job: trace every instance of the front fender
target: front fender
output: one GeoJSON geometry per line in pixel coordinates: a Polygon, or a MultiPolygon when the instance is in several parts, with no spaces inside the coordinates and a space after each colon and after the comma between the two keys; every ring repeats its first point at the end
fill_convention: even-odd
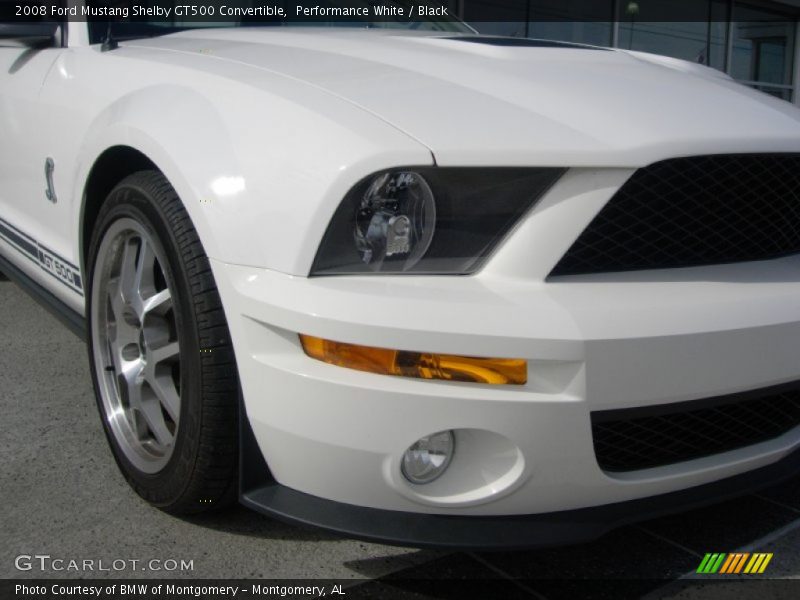
{"type": "Polygon", "coordinates": [[[186,86],[167,84],[140,89],[120,98],[101,112],[91,125],[79,153],[75,198],[84,198],[86,183],[97,157],[113,146],[126,146],[141,152],[165,174],[183,201],[209,257],[228,263],[261,267],[296,275],[307,276],[320,240],[336,207],[353,184],[373,171],[400,165],[432,164],[432,155],[427,148],[375,117],[343,101],[328,96],[328,109],[311,110],[307,96],[297,105],[285,98],[264,96],[248,86],[236,85],[227,99],[218,90],[206,95],[186,86]]]}

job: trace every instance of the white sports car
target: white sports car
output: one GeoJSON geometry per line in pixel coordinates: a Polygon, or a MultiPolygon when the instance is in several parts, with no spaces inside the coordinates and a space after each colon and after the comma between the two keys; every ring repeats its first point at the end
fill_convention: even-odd
{"type": "Polygon", "coordinates": [[[237,501],[274,516],[363,538],[420,546],[519,548],[592,539],[619,524],[718,500],[798,473],[800,458],[800,110],[742,85],[715,70],[659,56],[534,40],[481,36],[457,23],[412,23],[402,27],[170,27],[146,22],[117,30],[92,20],[85,22],[5,23],[0,29],[0,268],[21,283],[87,339],[97,403],[112,452],[131,486],[150,503],[172,513],[198,512],[237,501]]]}

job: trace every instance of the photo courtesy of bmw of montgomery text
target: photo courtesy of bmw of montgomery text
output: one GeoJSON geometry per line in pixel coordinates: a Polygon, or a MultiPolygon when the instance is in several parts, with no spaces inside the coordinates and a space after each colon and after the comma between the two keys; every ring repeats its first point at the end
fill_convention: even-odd
{"type": "Polygon", "coordinates": [[[131,486],[147,501],[173,514],[192,513],[238,501],[263,513],[360,537],[419,546],[518,548],[589,540],[620,524],[725,498],[798,473],[800,452],[800,110],[700,65],[642,53],[476,34],[460,23],[406,23],[391,27],[202,27],[172,31],[162,23],[110,28],[104,23],[3,24],[0,67],[0,268],[86,336],[99,413],[114,457],[131,486]]]}

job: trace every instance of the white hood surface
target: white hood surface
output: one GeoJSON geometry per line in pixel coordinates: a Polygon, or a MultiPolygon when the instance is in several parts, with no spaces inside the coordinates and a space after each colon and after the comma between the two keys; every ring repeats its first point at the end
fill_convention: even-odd
{"type": "Polygon", "coordinates": [[[715,153],[800,151],[800,112],[789,104],[743,86],[712,69],[656,56],[587,47],[530,46],[497,44],[498,38],[463,37],[405,31],[331,28],[275,28],[197,30],[125,44],[130,46],[201,55],[206,60],[227,60],[269,71],[324,90],[363,108],[428,146],[440,165],[521,164],[581,166],[641,166],[667,157],[715,153]]]}

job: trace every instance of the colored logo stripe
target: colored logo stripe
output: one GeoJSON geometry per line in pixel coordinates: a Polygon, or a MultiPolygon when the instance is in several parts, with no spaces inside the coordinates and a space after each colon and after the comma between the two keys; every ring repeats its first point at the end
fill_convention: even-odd
{"type": "Polygon", "coordinates": [[[729,558],[720,570],[720,573],[725,574],[733,574],[738,573],[743,569],[745,562],[749,557],[749,553],[734,553],[729,555],[729,558]]]}
{"type": "Polygon", "coordinates": [[[717,572],[726,556],[724,553],[707,553],[697,570],[697,573],[710,574],[717,572]]]}
{"type": "Polygon", "coordinates": [[[764,573],[767,566],[773,557],[773,553],[755,553],[743,572],[747,573],[756,574],[764,573]]]}
{"type": "Polygon", "coordinates": [[[742,573],[749,574],[760,574],[765,572],[767,566],[773,557],[773,553],[733,553],[729,554],[723,553],[706,553],[696,572],[702,574],[738,574],[742,573]]]}

